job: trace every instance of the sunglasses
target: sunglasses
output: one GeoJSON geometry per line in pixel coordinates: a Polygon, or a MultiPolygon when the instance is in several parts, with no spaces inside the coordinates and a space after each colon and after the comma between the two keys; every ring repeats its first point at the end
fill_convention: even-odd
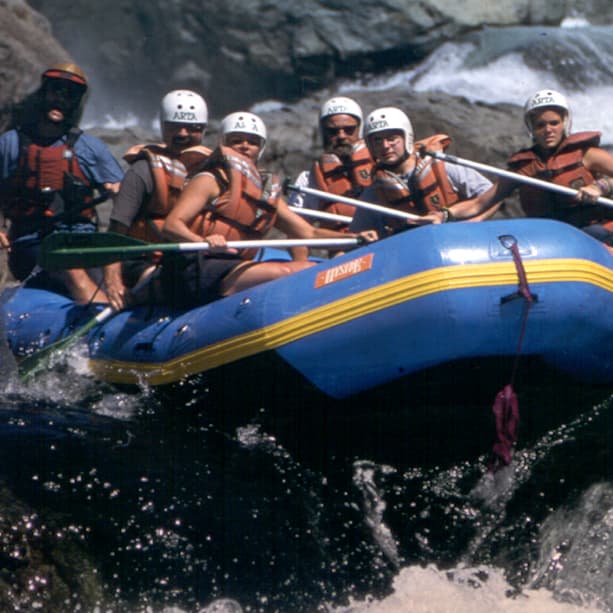
{"type": "Polygon", "coordinates": [[[355,132],[358,126],[356,125],[350,125],[352,126],[329,127],[325,127],[325,131],[327,135],[332,136],[338,135],[342,132],[351,137],[355,132]]]}
{"type": "Polygon", "coordinates": [[[165,122],[166,126],[167,126],[172,130],[179,130],[184,128],[188,131],[193,133],[198,132],[202,132],[206,129],[206,124],[190,124],[178,122],[165,122]]]}
{"type": "Polygon", "coordinates": [[[80,97],[84,94],[85,90],[84,86],[62,79],[49,79],[46,84],[47,91],[56,94],[72,98],[80,97]]]}

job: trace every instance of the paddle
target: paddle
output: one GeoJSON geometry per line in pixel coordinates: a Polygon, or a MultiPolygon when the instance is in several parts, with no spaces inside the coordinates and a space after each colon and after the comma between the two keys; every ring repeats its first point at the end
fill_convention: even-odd
{"type": "Polygon", "coordinates": [[[36,374],[42,370],[48,369],[50,360],[54,355],[64,351],[73,346],[77,341],[91,330],[95,326],[105,321],[112,315],[114,311],[112,307],[106,307],[90,320],[70,335],[45,347],[33,354],[19,361],[18,366],[19,377],[23,383],[27,382],[36,374]]]}
{"type": "Polygon", "coordinates": [[[391,216],[404,219],[417,220],[422,220],[420,216],[368,202],[319,190],[312,188],[289,184],[284,187],[291,190],[316,196],[322,199],[336,202],[340,202],[352,205],[356,207],[375,211],[385,215],[391,216]]]}
{"type": "MultiPolygon", "coordinates": [[[[19,376],[22,382],[26,382],[31,379],[34,375],[42,370],[48,369],[51,359],[54,355],[64,351],[75,345],[78,340],[89,332],[91,329],[109,319],[114,312],[113,307],[107,306],[82,326],[75,330],[72,334],[49,345],[30,355],[19,361],[18,366],[18,370],[19,376]]],[[[137,283],[131,291],[135,293],[139,291],[149,283],[157,274],[155,269],[151,269],[148,274],[137,283]]]]}
{"type": "MultiPolygon", "coordinates": [[[[543,188],[555,192],[569,196],[577,196],[578,190],[539,179],[504,170],[499,168],[465,159],[437,151],[429,151],[424,148],[419,152],[422,156],[427,155],[450,163],[464,166],[470,168],[488,173],[515,181],[543,188]]],[[[603,197],[599,197],[595,202],[608,207],[613,207],[613,200],[603,197]]]]}
{"type": "Polygon", "coordinates": [[[352,220],[352,216],[348,216],[340,215],[312,209],[293,206],[288,206],[289,209],[297,214],[302,216],[311,217],[338,222],[349,224],[352,220]]]}
{"type": "MultiPolygon", "coordinates": [[[[148,243],[128,236],[111,233],[84,233],[56,232],[45,238],[41,245],[39,260],[41,266],[49,271],[74,268],[89,268],[103,266],[113,262],[132,259],[154,252],[182,252],[205,251],[212,247],[206,242],[164,243],[148,243]]],[[[319,239],[272,239],[228,241],[227,247],[237,249],[274,247],[275,248],[307,247],[323,249],[329,248],[334,249],[360,245],[364,241],[360,238],[323,238],[319,239]]]]}

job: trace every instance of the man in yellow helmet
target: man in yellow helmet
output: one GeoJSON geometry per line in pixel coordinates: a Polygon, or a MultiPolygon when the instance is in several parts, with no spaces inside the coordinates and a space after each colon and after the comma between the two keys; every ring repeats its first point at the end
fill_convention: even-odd
{"type": "MultiPolygon", "coordinates": [[[[95,194],[116,194],[123,176],[122,169],[105,144],[96,137],[84,133],[77,127],[88,86],[84,72],[74,63],[61,63],[52,66],[43,72],[40,86],[23,107],[14,127],[0,136],[0,206],[4,217],[9,223],[8,230],[0,230],[0,246],[9,250],[9,267],[14,277],[21,281],[26,280],[35,268],[41,239],[54,230],[91,231],[96,229],[94,202],[95,194]]],[[[85,270],[75,269],[50,274],[42,273],[35,275],[28,283],[33,286],[63,291],[79,302],[84,303],[91,301],[106,302],[106,297],[98,284],[85,270]]]]}

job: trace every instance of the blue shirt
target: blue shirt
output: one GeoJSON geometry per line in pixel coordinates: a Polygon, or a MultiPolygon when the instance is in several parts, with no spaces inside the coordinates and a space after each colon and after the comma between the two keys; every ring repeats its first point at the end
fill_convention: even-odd
{"type": "MultiPolygon", "coordinates": [[[[87,178],[92,182],[93,186],[98,186],[108,182],[112,183],[121,182],[124,173],[119,163],[112,154],[105,143],[96,137],[82,133],[74,145],[74,152],[80,167],[87,178]]],[[[16,169],[19,157],[19,139],[17,131],[13,129],[0,135],[0,179],[6,179],[13,175],[16,169]]],[[[67,133],[50,146],[59,146],[67,142],[68,135],[67,133]]]]}

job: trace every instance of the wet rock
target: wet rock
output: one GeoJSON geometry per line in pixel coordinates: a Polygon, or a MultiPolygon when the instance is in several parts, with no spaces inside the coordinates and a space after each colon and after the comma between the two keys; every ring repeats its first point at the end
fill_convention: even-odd
{"type": "Polygon", "coordinates": [[[531,587],[540,588],[545,587],[554,592],[559,600],[582,606],[590,606],[605,610],[613,609],[613,594],[611,590],[611,577],[613,573],[613,485],[604,482],[591,485],[574,505],[556,510],[544,523],[541,529],[540,552],[531,587]]]}
{"type": "Polygon", "coordinates": [[[92,610],[102,602],[103,592],[100,579],[95,568],[83,549],[70,534],[50,517],[42,517],[40,511],[35,511],[5,486],[0,483],[0,577],[0,611],[46,611],[51,613],[77,609],[92,610]]]}
{"type": "Polygon", "coordinates": [[[296,99],[329,85],[338,77],[354,75],[360,72],[375,72],[419,61],[440,44],[483,25],[500,26],[541,24],[558,25],[566,13],[566,0],[514,0],[496,3],[471,0],[462,3],[461,11],[454,0],[418,0],[411,2],[365,0],[357,4],[351,0],[308,0],[298,3],[289,3],[278,0],[243,2],[236,0],[181,0],[170,4],[135,0],[129,3],[101,3],[91,0],[75,3],[68,0],[32,0],[32,5],[50,18],[56,36],[88,71],[100,110],[115,115],[131,107],[138,109],[137,114],[154,113],[157,99],[172,87],[191,87],[203,93],[211,105],[212,114],[216,116],[263,98],[296,99]]]}

